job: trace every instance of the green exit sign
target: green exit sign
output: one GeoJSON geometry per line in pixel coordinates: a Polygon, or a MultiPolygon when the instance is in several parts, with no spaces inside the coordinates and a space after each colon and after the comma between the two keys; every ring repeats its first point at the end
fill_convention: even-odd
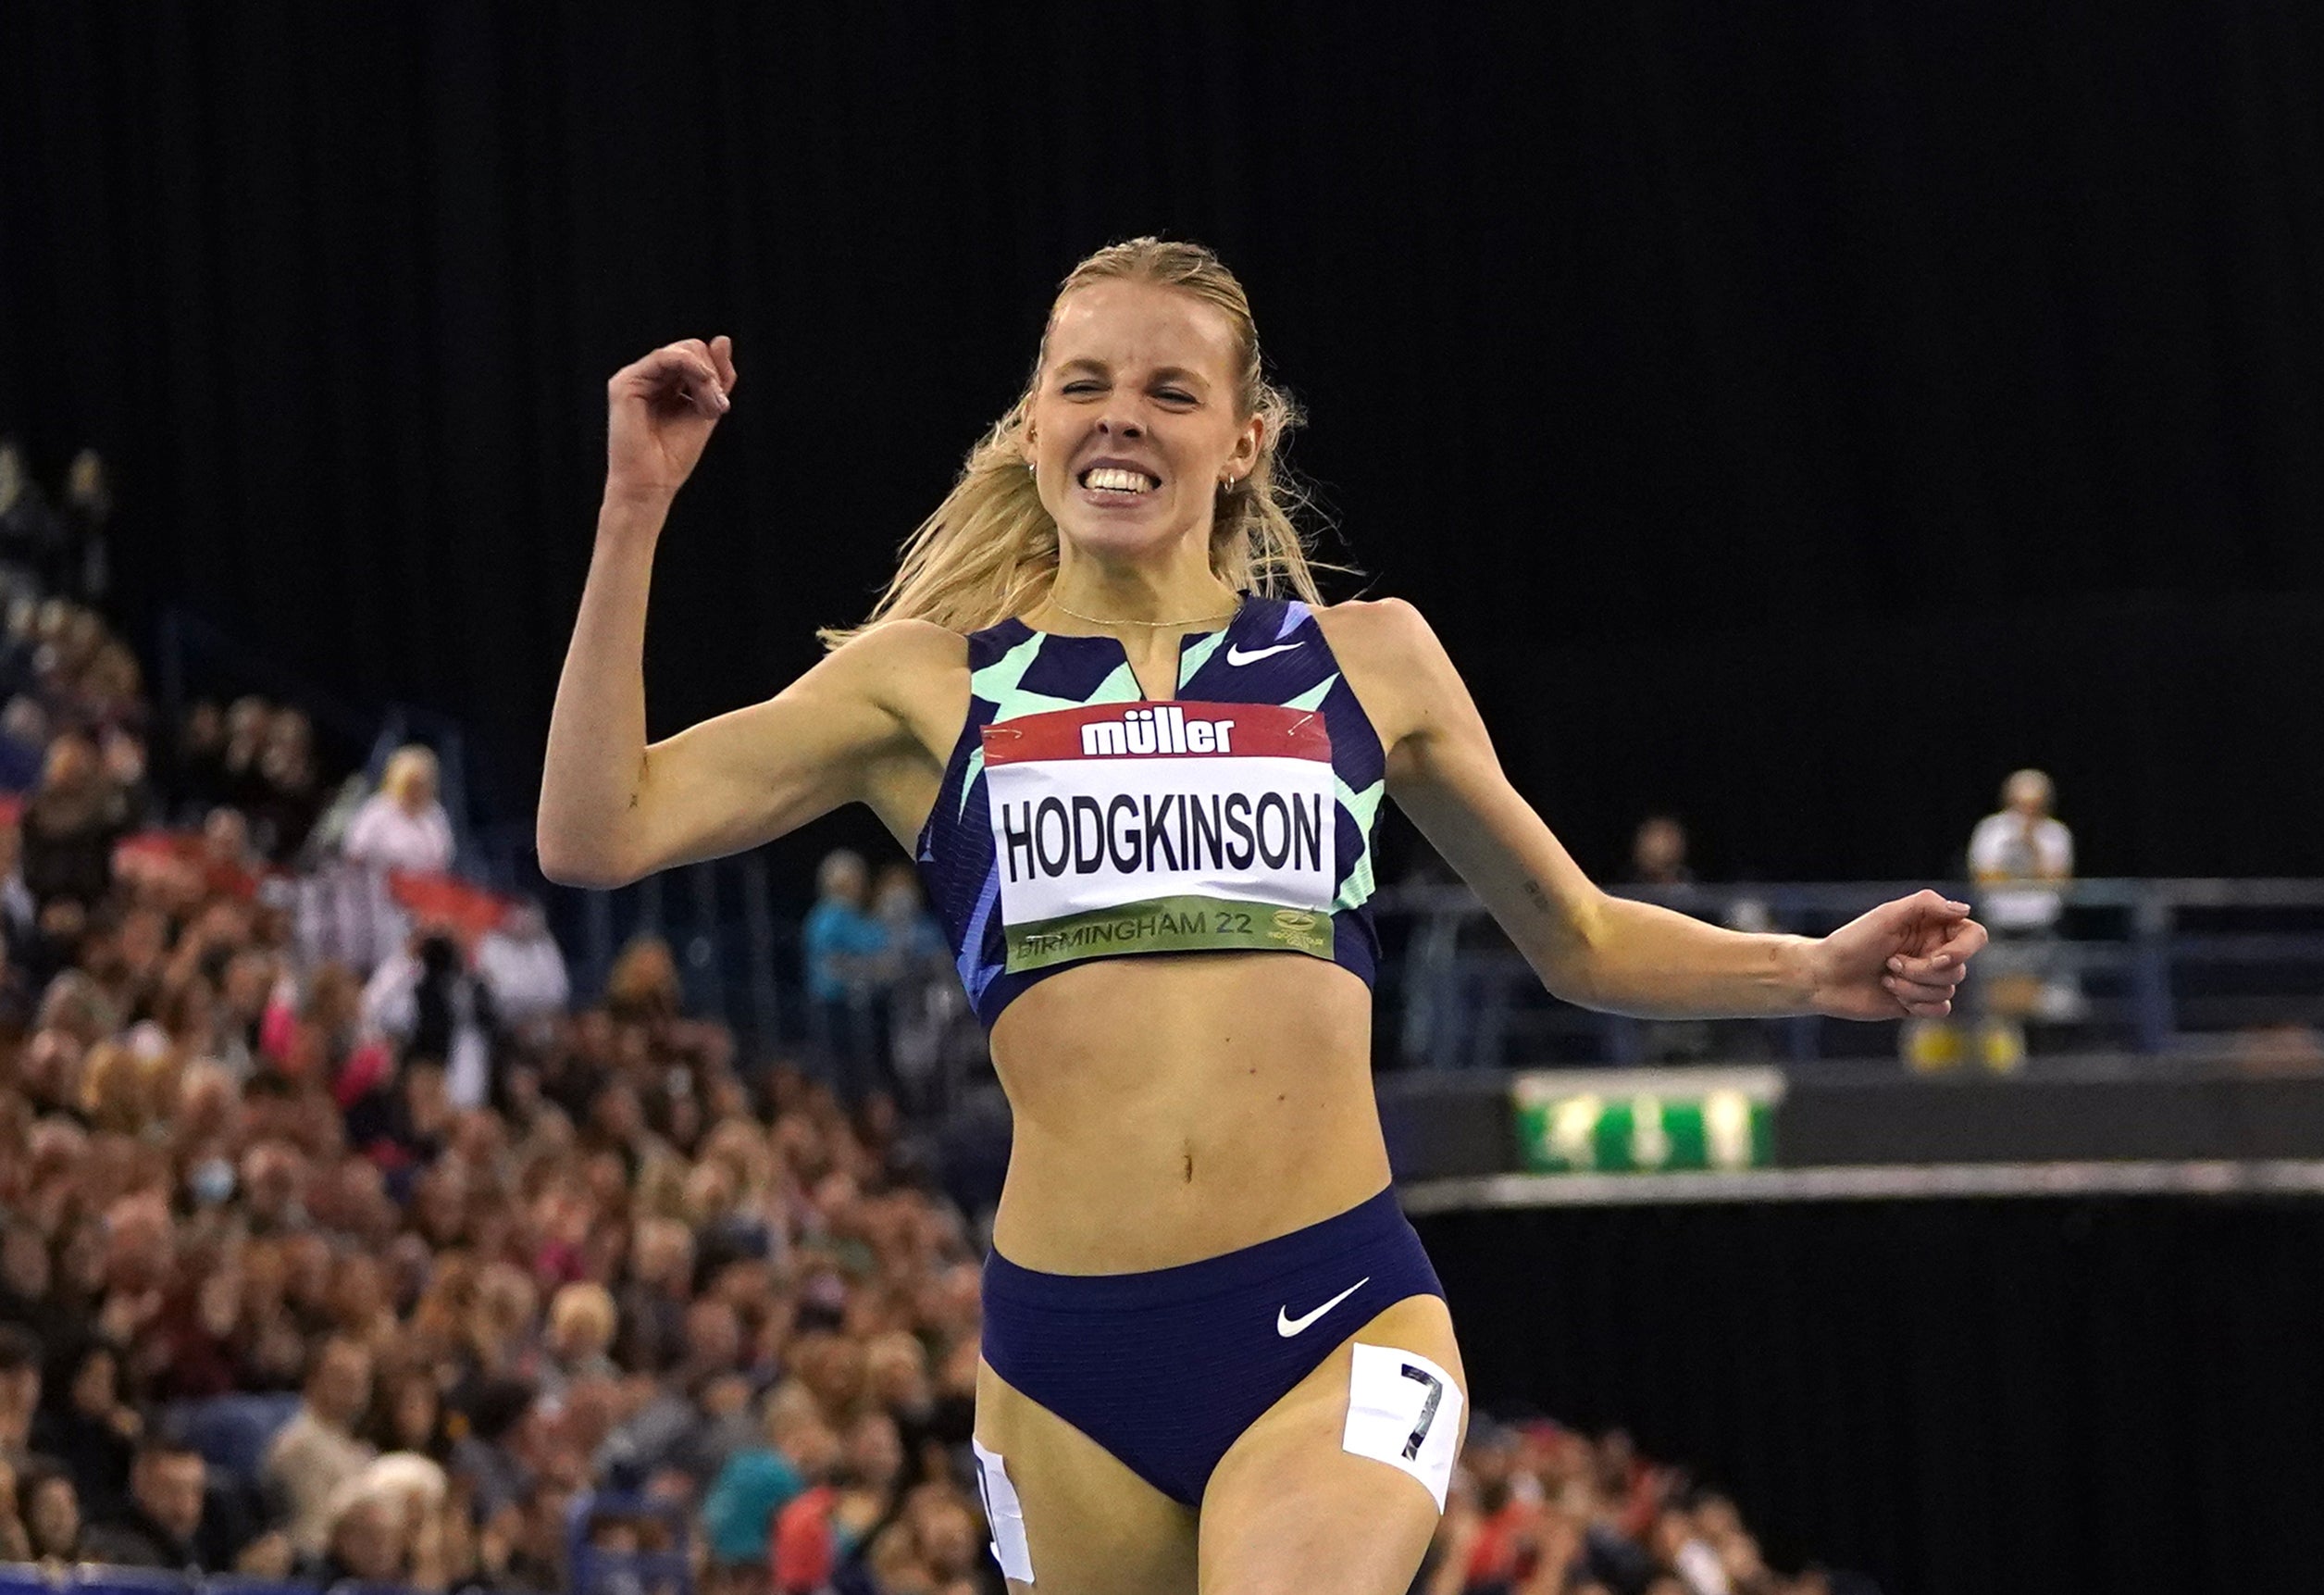
{"type": "Polygon", "coordinates": [[[1519,1076],[1511,1090],[1523,1166],[1543,1173],[1604,1173],[1746,1169],[1769,1166],[1773,1163],[1773,1120],[1785,1086],[1780,1072],[1763,1068],[1683,1068],[1679,1069],[1538,1071],[1519,1076]]]}

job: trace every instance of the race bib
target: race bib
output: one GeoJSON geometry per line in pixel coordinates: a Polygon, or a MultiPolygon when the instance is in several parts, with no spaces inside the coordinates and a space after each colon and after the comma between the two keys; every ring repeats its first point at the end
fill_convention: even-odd
{"type": "Polygon", "coordinates": [[[1329,736],[1322,712],[1262,704],[1187,703],[1082,707],[1028,716],[984,727],[982,738],[1008,967],[1012,972],[1105,954],[1197,950],[1290,950],[1330,958],[1333,947],[1329,910],[1336,885],[1336,803],[1329,736]]]}

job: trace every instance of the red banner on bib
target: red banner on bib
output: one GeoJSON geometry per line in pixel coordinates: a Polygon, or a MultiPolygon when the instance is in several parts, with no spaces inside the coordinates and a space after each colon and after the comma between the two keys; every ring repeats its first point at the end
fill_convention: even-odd
{"type": "Polygon", "coordinates": [[[1330,743],[1324,712],[1249,703],[1174,702],[1102,704],[1038,713],[984,727],[982,740],[987,766],[1052,760],[1243,756],[1293,757],[1330,763],[1330,743]]]}

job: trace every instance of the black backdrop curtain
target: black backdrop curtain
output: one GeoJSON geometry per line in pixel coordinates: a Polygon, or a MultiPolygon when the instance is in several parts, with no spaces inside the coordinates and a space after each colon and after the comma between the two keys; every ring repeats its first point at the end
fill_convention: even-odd
{"type": "Polygon", "coordinates": [[[2324,1483],[2324,1207],[2157,1199],[1758,1205],[1479,1213],[1415,1220],[1446,1286],[1476,1404],[1501,1418],[1531,1410],[1592,1430],[1628,1427],[1649,1457],[1687,1464],[1700,1482],[1735,1495],[1776,1564],[1788,1570],[1811,1558],[1872,1574],[1892,1595],[2048,1595],[2069,1591],[2233,1595],[2318,1588],[2313,1512],[2324,1483]]]}
{"type": "Polygon", "coordinates": [[[141,624],[175,601],[264,643],[348,697],[416,699],[480,729],[504,810],[526,816],[601,480],[603,380],[669,338],[732,332],[744,382],[664,542],[648,666],[654,735],[771,692],[813,660],[812,625],[860,617],[902,537],[1021,379],[1051,283],[1087,248],[1143,230],[1211,241],[1248,279],[1274,361],[1315,417],[1297,451],[1364,569],[1430,613],[1474,685],[1514,776],[1594,868],[1612,867],[1639,813],[1664,805],[1696,822],[1711,871],[1899,877],[1944,868],[2012,765],[2052,765],[2092,872],[2324,871],[2317,641],[2324,624],[2324,13],[2299,4],[1460,7],[508,6],[15,4],[0,8],[0,414],[51,474],[83,440],[111,451],[122,483],[123,601],[141,624]]]}

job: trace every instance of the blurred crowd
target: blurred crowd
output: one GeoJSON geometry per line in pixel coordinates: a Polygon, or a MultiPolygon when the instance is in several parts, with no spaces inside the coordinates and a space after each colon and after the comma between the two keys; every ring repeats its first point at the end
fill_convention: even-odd
{"type": "MultiPolygon", "coordinates": [[[[367,956],[304,888],[333,871],[447,872],[456,853],[426,749],[400,751],[377,783],[324,769],[305,715],[256,698],[191,707],[148,760],[156,729],[135,657],[93,607],[42,585],[89,563],[13,528],[0,497],[0,1562],[78,1563],[446,1591],[572,1589],[575,1552],[665,1550],[686,1524],[699,1583],[715,1595],[960,1595],[1000,1591],[968,1454],[978,1343],[979,1233],[940,1185],[895,1089],[955,1034],[965,1007],[913,883],[835,854],[804,934],[815,1024],[807,1069],[741,1056],[726,1027],[688,1017],[671,949],[649,936],[624,950],[599,1001],[578,1008],[537,912],[480,920],[453,882],[401,919],[409,934],[367,956]],[[586,1495],[604,1509],[576,1530],[568,1513],[586,1495]]],[[[1684,1493],[1619,1441],[1482,1422],[1418,1589],[1722,1595],[1812,1589],[1770,1577],[1726,1503],[1684,1493]]]]}
{"type": "Polygon", "coordinates": [[[939,1075],[983,1053],[982,1034],[966,1000],[944,934],[926,907],[919,879],[910,864],[893,860],[874,877],[861,855],[844,848],[826,855],[817,871],[817,898],[801,926],[808,1017],[807,1057],[817,1077],[829,1081],[844,1103],[858,1104],[876,1093],[887,1093],[914,1106],[954,1094],[938,1090],[939,1075]]]}
{"type": "Polygon", "coordinates": [[[1814,1568],[1792,1577],[1772,1572],[1729,1497],[1698,1487],[1681,1470],[1649,1463],[1622,1430],[1597,1439],[1546,1420],[1503,1426],[1479,1413],[1473,1422],[1427,1560],[1412,1588],[1416,1595],[1862,1595],[1873,1588],[1859,1577],[1814,1568]]]}

